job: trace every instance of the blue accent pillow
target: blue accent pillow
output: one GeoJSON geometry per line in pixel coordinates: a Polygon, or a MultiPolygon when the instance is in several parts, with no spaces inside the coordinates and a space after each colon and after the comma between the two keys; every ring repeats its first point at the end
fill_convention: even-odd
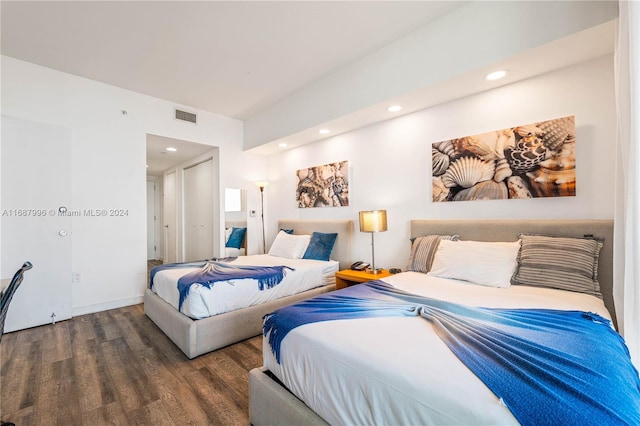
{"type": "Polygon", "coordinates": [[[226,243],[226,247],[238,249],[242,247],[245,237],[247,228],[239,228],[233,227],[231,234],[229,238],[226,243]]]}
{"type": "Polygon", "coordinates": [[[294,230],[292,229],[286,229],[282,228],[279,230],[283,231],[288,234],[293,234],[294,230]]]}
{"type": "Polygon", "coordinates": [[[313,232],[309,244],[303,257],[303,259],[309,259],[326,261],[330,260],[331,253],[337,237],[337,233],[327,233],[313,232]]]}

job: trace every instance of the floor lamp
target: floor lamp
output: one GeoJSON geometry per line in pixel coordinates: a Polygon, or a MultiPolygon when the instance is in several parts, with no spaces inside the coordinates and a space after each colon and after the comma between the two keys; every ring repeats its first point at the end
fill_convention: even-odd
{"type": "Polygon", "coordinates": [[[263,246],[263,253],[266,253],[266,241],[265,237],[264,214],[264,189],[268,184],[268,182],[264,181],[260,181],[262,182],[255,182],[258,187],[260,191],[261,203],[261,229],[263,246]]]}
{"type": "Polygon", "coordinates": [[[371,232],[372,264],[371,273],[376,274],[382,271],[380,269],[376,269],[375,264],[374,235],[377,232],[383,232],[387,230],[387,215],[386,210],[375,210],[371,211],[360,211],[359,216],[360,232],[371,232]]]}

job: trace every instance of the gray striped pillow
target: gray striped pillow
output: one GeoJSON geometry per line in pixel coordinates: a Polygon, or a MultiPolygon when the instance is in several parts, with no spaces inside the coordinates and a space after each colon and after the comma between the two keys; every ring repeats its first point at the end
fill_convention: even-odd
{"type": "Polygon", "coordinates": [[[434,256],[441,239],[457,241],[459,237],[458,235],[429,235],[418,237],[412,240],[412,246],[406,270],[411,271],[426,273],[430,271],[434,256]]]}
{"type": "Polygon", "coordinates": [[[524,285],[553,288],[590,294],[602,298],[597,275],[599,254],[603,244],[602,240],[590,238],[574,238],[541,236],[520,234],[521,245],[517,260],[517,266],[511,281],[511,285],[524,285]]]}

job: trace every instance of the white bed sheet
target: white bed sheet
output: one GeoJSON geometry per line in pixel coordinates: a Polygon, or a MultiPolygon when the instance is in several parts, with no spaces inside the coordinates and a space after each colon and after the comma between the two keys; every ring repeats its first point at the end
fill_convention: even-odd
{"type": "MultiPolygon", "coordinates": [[[[270,266],[285,265],[295,269],[287,271],[283,280],[277,285],[269,289],[259,290],[257,280],[251,279],[246,279],[218,282],[208,288],[199,284],[192,285],[180,311],[193,319],[199,319],[259,304],[302,292],[317,287],[335,283],[335,272],[339,270],[337,261],[324,261],[301,259],[291,259],[265,255],[240,256],[230,264],[243,265],[270,266]]],[[[162,270],[155,274],[152,291],[178,310],[179,294],[177,288],[177,282],[180,277],[199,268],[178,268],[162,270]]]]}
{"type": "MultiPolygon", "coordinates": [[[[372,318],[311,323],[294,329],[283,340],[281,350],[281,365],[276,362],[267,339],[263,339],[264,365],[282,381],[290,390],[330,424],[397,425],[435,424],[440,425],[496,425],[519,424],[512,414],[488,388],[460,361],[436,335],[427,321],[418,317],[372,318]]],[[[590,311],[611,318],[602,301],[594,296],[544,288],[517,286],[506,288],[493,288],[411,272],[406,272],[382,279],[398,288],[421,295],[469,305],[502,308],[546,308],[590,311]]]]}

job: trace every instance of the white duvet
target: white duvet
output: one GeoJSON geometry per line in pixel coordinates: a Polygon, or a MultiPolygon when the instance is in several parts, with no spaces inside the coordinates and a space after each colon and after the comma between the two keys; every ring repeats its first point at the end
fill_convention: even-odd
{"type": "MultiPolygon", "coordinates": [[[[301,259],[291,259],[265,255],[241,256],[231,263],[239,265],[272,266],[285,265],[295,269],[287,271],[284,279],[277,285],[269,289],[259,290],[257,280],[251,279],[246,279],[218,282],[209,288],[199,284],[192,285],[188,295],[182,306],[181,312],[194,319],[199,319],[255,305],[288,296],[317,287],[335,283],[335,273],[338,269],[338,261],[324,261],[301,259]]],[[[152,291],[178,310],[179,296],[177,282],[180,277],[199,268],[178,268],[162,270],[155,274],[152,291]]]]}
{"type": "MultiPolygon", "coordinates": [[[[276,362],[267,339],[263,339],[264,365],[280,379],[290,390],[330,424],[391,425],[501,425],[518,423],[511,413],[489,389],[458,359],[436,335],[427,321],[419,317],[389,317],[321,322],[304,325],[293,330],[283,340],[281,350],[281,365],[276,362]]],[[[417,294],[468,305],[501,308],[546,308],[590,311],[611,318],[601,299],[589,295],[551,289],[520,286],[504,288],[485,287],[413,272],[406,272],[382,279],[398,288],[417,294]]]]}

